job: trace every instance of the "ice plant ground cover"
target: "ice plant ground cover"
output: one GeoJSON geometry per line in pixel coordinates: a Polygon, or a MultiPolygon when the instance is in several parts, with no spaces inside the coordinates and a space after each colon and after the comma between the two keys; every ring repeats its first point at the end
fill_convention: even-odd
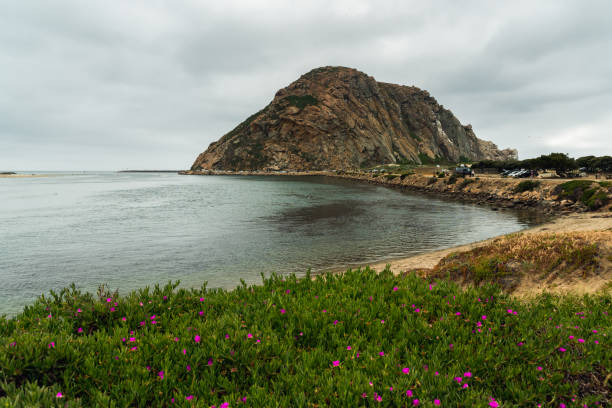
{"type": "Polygon", "coordinates": [[[379,274],[367,269],[314,278],[272,277],[259,286],[241,286],[233,290],[179,289],[176,283],[121,295],[102,291],[96,296],[70,288],[41,298],[15,318],[0,318],[0,406],[48,406],[307,407],[412,406],[537,407],[607,406],[611,403],[610,382],[612,351],[610,340],[612,295],[603,294],[580,297],[543,295],[530,300],[516,300],[492,286],[464,290],[447,281],[428,282],[414,275],[396,276],[387,270],[379,274]]]}

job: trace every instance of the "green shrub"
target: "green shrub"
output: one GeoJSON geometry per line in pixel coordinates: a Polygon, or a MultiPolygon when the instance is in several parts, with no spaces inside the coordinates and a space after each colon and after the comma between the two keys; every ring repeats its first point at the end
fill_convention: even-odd
{"type": "Polygon", "coordinates": [[[554,191],[558,196],[559,199],[569,199],[575,201],[579,201],[586,205],[591,210],[596,210],[607,204],[610,200],[606,190],[602,190],[600,184],[587,180],[573,180],[557,186],[554,191]]]}
{"type": "Polygon", "coordinates": [[[456,183],[457,179],[457,176],[454,174],[452,174],[447,181],[447,184],[451,185],[456,183]]]}
{"type": "Polygon", "coordinates": [[[388,180],[392,180],[398,177],[398,175],[394,174],[387,174],[383,176],[388,180]]]}
{"type": "Polygon", "coordinates": [[[458,187],[460,188],[458,189],[462,189],[464,188],[470,184],[474,183],[476,181],[473,179],[469,179],[467,178],[463,180],[458,187]]]}
{"type": "Polygon", "coordinates": [[[521,193],[527,191],[532,191],[536,188],[542,184],[538,181],[528,180],[523,180],[525,181],[521,181],[517,186],[516,185],[513,191],[516,193],[521,193]]]}

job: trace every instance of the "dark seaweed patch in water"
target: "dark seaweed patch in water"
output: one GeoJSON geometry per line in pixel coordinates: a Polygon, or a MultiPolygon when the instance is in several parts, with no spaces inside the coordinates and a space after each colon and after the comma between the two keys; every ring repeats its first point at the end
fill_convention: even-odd
{"type": "Polygon", "coordinates": [[[277,215],[267,218],[267,221],[275,222],[282,230],[296,228],[302,226],[307,226],[321,222],[326,222],[336,225],[341,225],[351,220],[351,219],[364,213],[366,209],[360,208],[358,201],[345,201],[288,209],[281,212],[277,215]]]}

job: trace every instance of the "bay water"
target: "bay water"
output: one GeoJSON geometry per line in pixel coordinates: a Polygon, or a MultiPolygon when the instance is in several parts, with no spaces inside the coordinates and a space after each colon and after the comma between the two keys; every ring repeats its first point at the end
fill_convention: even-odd
{"type": "Polygon", "coordinates": [[[49,173],[34,178],[0,178],[0,314],[14,315],[42,294],[74,284],[79,288],[94,292],[101,283],[125,293],[138,288],[179,280],[184,287],[201,286],[206,280],[208,287],[233,288],[243,280],[250,284],[261,282],[261,275],[315,272],[403,257],[471,242],[522,229],[541,221],[536,214],[509,210],[493,211],[487,207],[448,201],[359,182],[316,176],[183,176],[172,173],[83,172],[79,173],[49,173]]]}

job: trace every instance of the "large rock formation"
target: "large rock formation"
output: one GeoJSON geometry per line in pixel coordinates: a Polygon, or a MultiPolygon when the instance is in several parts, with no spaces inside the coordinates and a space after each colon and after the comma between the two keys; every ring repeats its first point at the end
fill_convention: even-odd
{"type": "Polygon", "coordinates": [[[221,170],[303,170],[352,169],[380,164],[411,162],[425,163],[437,160],[456,161],[489,159],[502,160],[518,157],[516,150],[500,150],[491,142],[481,140],[476,137],[470,125],[463,126],[451,112],[442,106],[426,91],[413,87],[378,82],[360,71],[343,67],[324,67],[310,71],[288,86],[278,91],[270,104],[244,121],[200,154],[192,166],[192,170],[212,169],[221,170]]]}

